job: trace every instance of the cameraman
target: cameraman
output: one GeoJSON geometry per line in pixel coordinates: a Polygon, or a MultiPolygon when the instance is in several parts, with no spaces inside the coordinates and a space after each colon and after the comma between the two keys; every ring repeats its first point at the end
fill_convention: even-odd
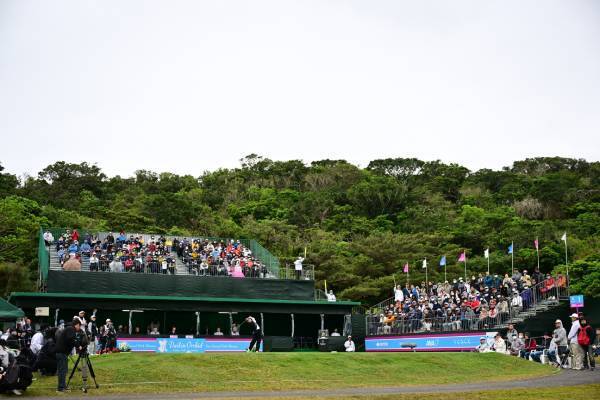
{"type": "MultiPolygon", "coordinates": [[[[64,392],[66,389],[66,377],[68,370],[68,356],[73,350],[77,344],[77,339],[78,333],[81,329],[81,322],[79,318],[74,318],[71,324],[67,325],[63,328],[58,330],[56,334],[56,349],[57,371],[58,383],[57,392],[64,392]]],[[[82,349],[79,344],[78,351],[82,349]]]]}

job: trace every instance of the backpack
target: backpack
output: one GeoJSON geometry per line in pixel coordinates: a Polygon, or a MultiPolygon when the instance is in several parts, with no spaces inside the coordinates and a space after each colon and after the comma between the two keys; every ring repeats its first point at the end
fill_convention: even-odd
{"type": "Polygon", "coordinates": [[[579,345],[584,346],[589,346],[590,342],[590,338],[587,332],[588,327],[586,326],[585,328],[581,328],[578,330],[577,339],[579,345]]]}

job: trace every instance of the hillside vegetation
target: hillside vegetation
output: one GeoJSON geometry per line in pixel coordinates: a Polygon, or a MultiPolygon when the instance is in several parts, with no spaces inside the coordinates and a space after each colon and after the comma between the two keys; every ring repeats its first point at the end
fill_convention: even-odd
{"type": "Polygon", "coordinates": [[[510,258],[506,248],[514,241],[516,267],[532,270],[537,263],[533,241],[537,237],[540,243],[540,267],[543,272],[564,269],[564,243],[559,239],[566,230],[568,234],[570,271],[576,290],[588,295],[600,295],[600,162],[560,158],[539,158],[517,161],[500,171],[486,169],[471,171],[461,165],[402,158],[373,161],[364,169],[342,160],[321,160],[308,165],[298,160],[274,161],[255,155],[242,158],[240,168],[204,172],[200,177],[139,171],[132,177],[106,176],[97,165],[56,162],[33,176],[21,180],[0,170],[0,293],[31,288],[36,276],[37,233],[40,226],[74,227],[92,230],[137,231],[173,234],[255,238],[286,264],[307,249],[307,264],[315,265],[320,286],[324,278],[339,297],[373,303],[390,296],[394,279],[405,282],[402,265],[409,261],[411,282],[420,283],[424,278],[420,260],[428,258],[431,279],[443,279],[443,270],[438,265],[440,256],[447,255],[449,278],[462,276],[464,268],[455,261],[463,248],[467,251],[469,275],[485,271],[488,267],[482,253],[489,247],[492,274],[510,271],[510,258]]]}

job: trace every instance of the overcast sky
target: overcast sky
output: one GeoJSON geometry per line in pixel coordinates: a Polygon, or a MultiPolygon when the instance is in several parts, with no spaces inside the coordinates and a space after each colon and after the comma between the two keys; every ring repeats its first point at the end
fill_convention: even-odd
{"type": "Polygon", "coordinates": [[[496,169],[525,157],[557,155],[600,160],[600,0],[528,1],[321,1],[170,1],[55,1],[0,0],[0,161],[9,172],[34,174],[57,160],[97,163],[107,174],[131,175],[137,168],[199,175],[206,170],[238,166],[240,158],[253,152],[275,160],[341,158],[363,166],[376,158],[409,157],[460,163],[472,169],[487,167],[496,169]]]}

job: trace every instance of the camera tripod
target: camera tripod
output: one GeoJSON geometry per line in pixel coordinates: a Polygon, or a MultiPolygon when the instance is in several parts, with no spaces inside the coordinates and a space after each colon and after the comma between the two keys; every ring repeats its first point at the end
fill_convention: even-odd
{"type": "MultiPolygon", "coordinates": [[[[93,380],[97,390],[99,386],[96,380],[95,373],[91,362],[89,356],[87,352],[78,353],[78,357],[74,364],[70,375],[67,382],[67,389],[70,385],[70,382],[76,371],[80,361],[83,359],[82,363],[86,364],[81,368],[85,368],[86,365],[93,380]]],[[[82,377],[82,391],[87,394],[87,379],[82,377]]]]}

